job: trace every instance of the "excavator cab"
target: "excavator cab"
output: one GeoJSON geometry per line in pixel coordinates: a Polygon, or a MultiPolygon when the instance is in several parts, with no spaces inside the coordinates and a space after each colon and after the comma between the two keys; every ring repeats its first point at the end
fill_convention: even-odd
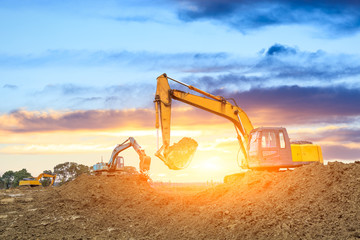
{"type": "Polygon", "coordinates": [[[115,160],[116,161],[114,165],[117,167],[115,168],[124,169],[124,158],[121,156],[117,156],[115,160]]]}
{"type": "Polygon", "coordinates": [[[250,134],[250,139],[248,147],[248,164],[249,168],[255,169],[259,169],[264,168],[269,169],[273,168],[276,169],[284,167],[288,167],[293,166],[291,155],[291,151],[290,142],[287,132],[285,128],[266,127],[260,127],[252,130],[250,134]]]}
{"type": "Polygon", "coordinates": [[[248,166],[250,169],[265,170],[277,170],[280,168],[292,168],[307,164],[314,161],[322,162],[321,148],[309,142],[305,142],[301,144],[292,144],[289,137],[286,129],[281,127],[261,127],[252,130],[250,133],[250,138],[247,151],[248,153],[248,166]],[[304,157],[308,159],[299,159],[299,156],[304,157]]]}

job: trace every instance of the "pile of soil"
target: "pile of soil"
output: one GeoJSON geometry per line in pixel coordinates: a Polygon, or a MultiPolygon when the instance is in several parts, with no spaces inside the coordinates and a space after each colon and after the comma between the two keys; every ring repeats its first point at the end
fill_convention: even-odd
{"type": "Polygon", "coordinates": [[[25,190],[0,191],[0,239],[59,239],[63,238],[90,239],[356,239],[360,238],[360,164],[329,163],[329,165],[312,164],[288,172],[249,172],[240,180],[232,183],[222,184],[196,192],[183,194],[179,191],[166,191],[162,188],[154,188],[152,184],[142,180],[139,175],[103,176],[90,176],[84,175],[69,183],[60,187],[25,190]]]}

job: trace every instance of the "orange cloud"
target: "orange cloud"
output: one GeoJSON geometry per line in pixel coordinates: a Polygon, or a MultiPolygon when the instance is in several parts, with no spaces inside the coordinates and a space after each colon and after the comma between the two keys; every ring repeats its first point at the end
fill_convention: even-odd
{"type": "Polygon", "coordinates": [[[155,118],[152,110],[146,109],[129,109],[125,110],[99,110],[56,112],[57,111],[43,112],[20,110],[12,112],[9,114],[0,115],[0,129],[4,131],[15,132],[39,132],[52,131],[75,130],[89,130],[110,129],[122,127],[123,128],[149,127],[153,126],[153,121],[149,120],[155,118]]]}
{"type": "MultiPolygon", "coordinates": [[[[44,112],[20,110],[6,114],[0,115],[0,131],[4,131],[16,133],[25,132],[38,132],[86,130],[95,131],[106,129],[147,129],[155,127],[155,113],[153,109],[127,109],[123,110],[106,110],[60,111],[52,111],[44,112]]],[[[178,126],[192,126],[222,124],[226,124],[230,122],[213,114],[197,109],[177,106],[172,109],[172,124],[175,128],[178,126]]]]}

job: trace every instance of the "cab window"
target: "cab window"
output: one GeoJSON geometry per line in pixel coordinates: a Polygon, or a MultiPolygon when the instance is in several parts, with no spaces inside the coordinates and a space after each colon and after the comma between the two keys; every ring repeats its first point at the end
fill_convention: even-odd
{"type": "Polygon", "coordinates": [[[285,144],[284,133],[283,132],[279,132],[280,147],[281,148],[285,148],[285,144]]]}
{"type": "Polygon", "coordinates": [[[257,140],[258,136],[258,132],[254,132],[256,133],[251,134],[250,141],[250,147],[249,152],[257,152],[258,148],[258,142],[257,140]]]}
{"type": "Polygon", "coordinates": [[[269,148],[276,147],[276,136],[274,132],[263,132],[262,135],[262,148],[269,148]]]}

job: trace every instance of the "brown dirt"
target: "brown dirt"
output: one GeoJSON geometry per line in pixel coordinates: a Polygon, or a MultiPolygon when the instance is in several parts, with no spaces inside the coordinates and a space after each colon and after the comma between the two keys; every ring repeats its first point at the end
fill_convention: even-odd
{"type": "Polygon", "coordinates": [[[299,168],[291,172],[276,173],[272,172],[248,172],[241,181],[221,185],[203,190],[197,186],[197,192],[186,190],[186,194],[182,194],[181,189],[176,191],[167,191],[163,188],[153,188],[151,184],[140,180],[139,175],[127,175],[110,177],[104,176],[88,176],[84,175],[61,187],[24,190],[0,190],[0,239],[360,239],[360,164],[331,163],[326,166],[315,164],[299,168]]]}

